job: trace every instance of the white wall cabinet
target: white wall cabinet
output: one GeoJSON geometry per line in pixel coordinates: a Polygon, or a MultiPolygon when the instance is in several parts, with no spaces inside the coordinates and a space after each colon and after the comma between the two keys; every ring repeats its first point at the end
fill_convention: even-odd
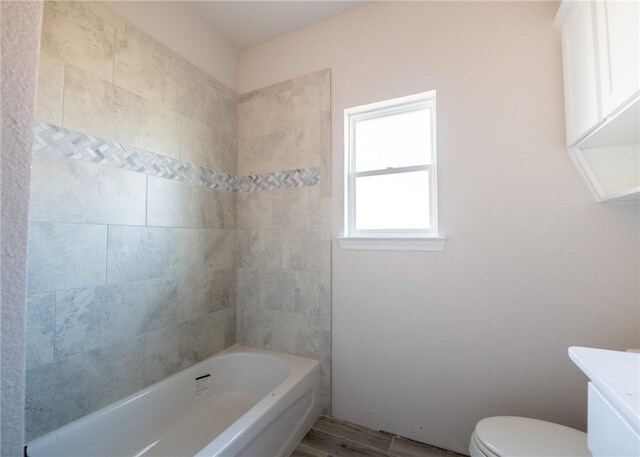
{"type": "Polygon", "coordinates": [[[640,0],[633,1],[608,0],[595,2],[595,10],[598,51],[600,85],[600,93],[603,117],[612,113],[632,97],[640,88],[640,31],[639,27],[640,19],[640,0]]]}
{"type": "Polygon", "coordinates": [[[559,11],[559,15],[563,13],[561,34],[562,40],[566,125],[567,143],[572,144],[576,141],[585,133],[595,126],[601,118],[598,105],[598,95],[595,34],[594,29],[594,9],[592,4],[588,2],[571,2],[570,6],[562,5],[559,11]]]}
{"type": "Polygon", "coordinates": [[[623,201],[640,199],[640,0],[565,1],[559,7],[556,20],[561,29],[565,99],[566,130],[569,155],[594,197],[598,201],[623,201]]]}

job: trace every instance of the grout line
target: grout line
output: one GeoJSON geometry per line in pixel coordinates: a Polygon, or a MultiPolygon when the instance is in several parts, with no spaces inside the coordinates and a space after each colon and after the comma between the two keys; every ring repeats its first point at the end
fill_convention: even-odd
{"type": "Polygon", "coordinates": [[[105,243],[105,281],[104,285],[108,285],[109,283],[108,278],[109,248],[109,225],[106,225],[106,231],[105,229],[106,234],[105,243]]]}
{"type": "Polygon", "coordinates": [[[147,385],[147,378],[146,380],[147,374],[146,360],[147,344],[146,345],[147,340],[146,335],[141,335],[142,339],[142,381],[143,387],[147,385]]]}
{"type": "Polygon", "coordinates": [[[114,29],[113,40],[113,48],[112,69],[112,76],[111,81],[115,88],[116,85],[115,80],[115,62],[116,58],[117,42],[117,36],[118,28],[114,26],[111,24],[109,25],[112,25],[114,29]]]}
{"type": "MultiPolygon", "coordinates": [[[[199,321],[204,318],[215,315],[220,316],[227,312],[232,307],[227,307],[216,311],[210,312],[206,314],[188,319],[172,323],[163,327],[151,330],[146,332],[107,342],[103,344],[62,357],[53,361],[53,363],[69,359],[120,343],[138,338],[143,338],[143,356],[144,354],[144,341],[146,340],[146,336],[180,326],[189,323],[199,321]]],[[[224,321],[221,318],[217,323],[224,321]]],[[[144,375],[144,362],[143,364],[143,377],[144,375]]],[[[38,365],[41,366],[48,365],[48,363],[43,365],[38,365]]]]}
{"type": "Polygon", "coordinates": [[[56,349],[57,343],[56,336],[57,330],[58,306],[57,308],[58,300],[58,292],[53,292],[54,296],[54,310],[53,333],[53,347],[52,362],[56,362],[56,349]]]}
{"type": "Polygon", "coordinates": [[[61,110],[62,108],[60,122],[61,120],[61,126],[64,126],[64,110],[65,106],[66,90],[67,68],[67,64],[63,59],[63,74],[62,95],[62,103],[61,110]]]}
{"type": "Polygon", "coordinates": [[[148,225],[148,206],[149,186],[149,176],[148,174],[144,176],[146,181],[145,186],[145,222],[144,226],[147,227],[148,225]]]}
{"type": "MultiPolygon", "coordinates": [[[[56,220],[46,220],[30,219],[28,223],[51,224],[84,225],[99,226],[104,226],[108,225],[114,227],[148,228],[168,229],[214,231],[227,231],[229,232],[239,230],[235,228],[213,227],[174,226],[151,225],[137,224],[133,224],[119,223],[121,224],[106,222],[84,222],[56,220]]],[[[274,230],[315,230],[311,228],[309,229],[271,229],[274,230]]]]}
{"type": "Polygon", "coordinates": [[[143,335],[137,335],[128,337],[115,341],[104,344],[81,352],[75,353],[71,355],[54,360],[52,362],[37,366],[36,368],[41,368],[39,367],[55,364],[64,361],[80,357],[89,353],[109,347],[114,346],[121,343],[143,337],[143,335]]]}

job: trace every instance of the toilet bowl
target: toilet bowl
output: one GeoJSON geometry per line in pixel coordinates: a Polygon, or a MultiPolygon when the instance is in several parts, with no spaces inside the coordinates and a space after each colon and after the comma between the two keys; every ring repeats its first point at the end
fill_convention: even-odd
{"type": "Polygon", "coordinates": [[[534,419],[510,416],[489,417],[478,422],[470,440],[469,449],[471,457],[591,457],[587,445],[587,434],[583,432],[561,425],[534,419]]]}

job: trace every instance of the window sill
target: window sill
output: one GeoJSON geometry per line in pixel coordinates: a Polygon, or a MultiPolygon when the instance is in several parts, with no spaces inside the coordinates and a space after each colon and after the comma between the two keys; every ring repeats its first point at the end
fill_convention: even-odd
{"type": "Polygon", "coordinates": [[[446,237],[442,236],[433,236],[429,237],[413,237],[409,238],[395,237],[337,237],[341,249],[404,251],[443,251],[446,243],[446,237]]]}

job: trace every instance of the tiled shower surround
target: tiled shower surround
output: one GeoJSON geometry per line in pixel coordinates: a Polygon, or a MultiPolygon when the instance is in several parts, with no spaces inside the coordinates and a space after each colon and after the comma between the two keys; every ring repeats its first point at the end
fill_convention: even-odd
{"type": "Polygon", "coordinates": [[[322,398],[325,411],[330,409],[330,375],[331,355],[330,320],[331,305],[330,288],[330,131],[330,73],[326,70],[284,82],[241,96],[239,103],[239,135],[238,172],[242,175],[270,172],[291,167],[319,167],[321,181],[315,186],[237,194],[238,269],[237,286],[238,341],[242,344],[314,358],[321,361],[322,398]]]}
{"type": "Polygon", "coordinates": [[[321,71],[240,97],[97,2],[45,2],[30,207],[27,368],[27,436],[29,440],[107,405],[238,342],[319,359],[322,363],[324,406],[328,411],[330,386],[329,131],[329,71],[321,71]]]}

